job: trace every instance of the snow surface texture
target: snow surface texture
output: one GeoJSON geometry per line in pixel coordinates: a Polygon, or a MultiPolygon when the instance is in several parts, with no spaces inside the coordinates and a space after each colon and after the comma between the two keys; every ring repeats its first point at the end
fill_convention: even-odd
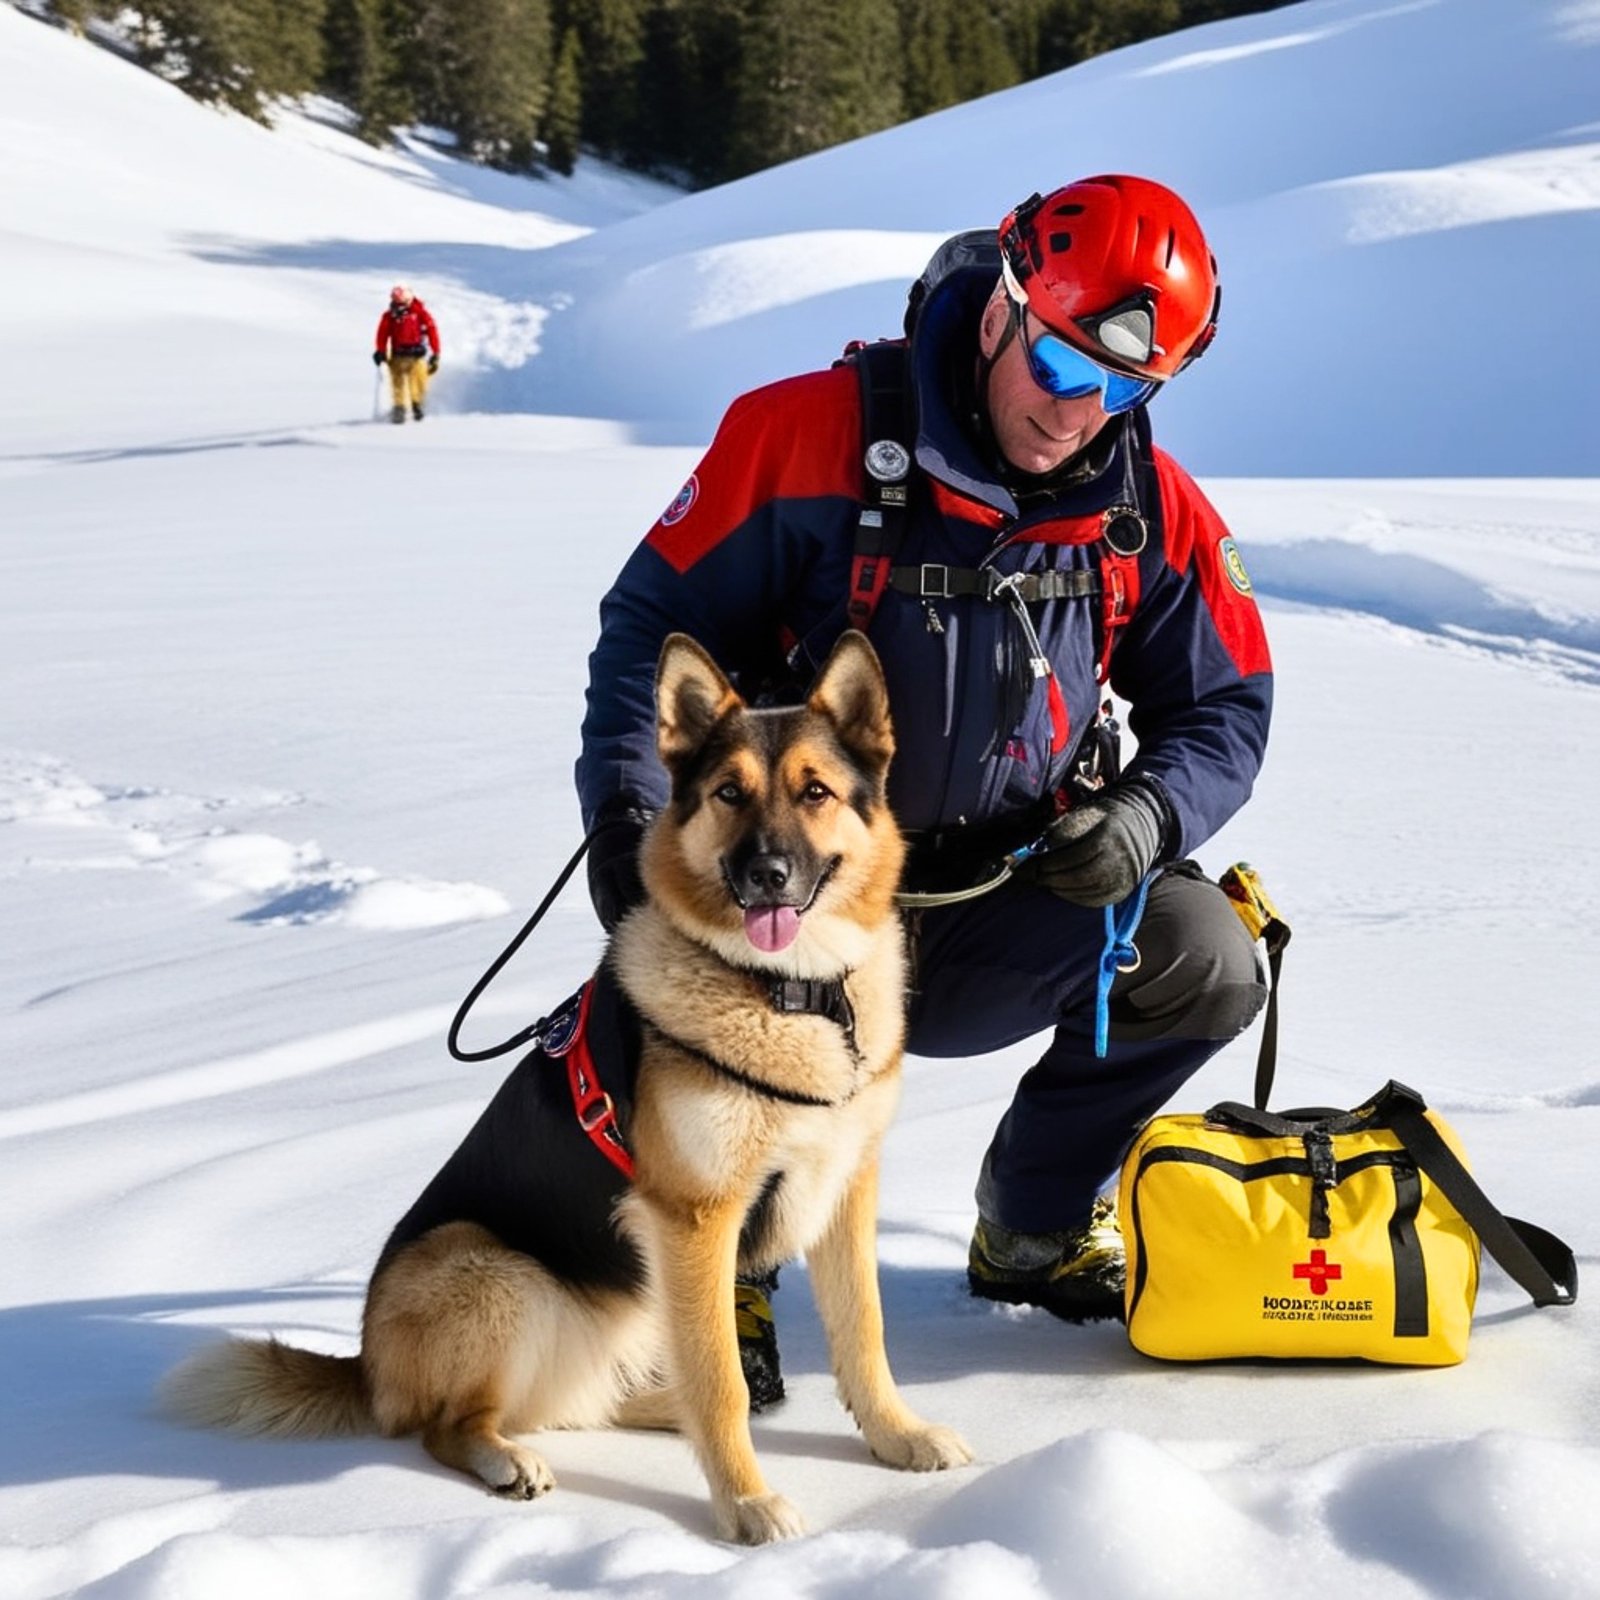
{"type": "MultiPolygon", "coordinates": [[[[1597,1250],[1597,838],[1590,815],[1600,694],[1600,482],[1594,481],[1599,3],[1326,1],[1168,38],[769,174],[689,199],[586,165],[572,181],[525,182],[458,166],[425,140],[374,153],[315,117],[285,116],[274,133],[200,108],[111,56],[0,7],[0,245],[11,316],[0,410],[0,985],[0,1596],[149,1600],[517,1595],[1285,1597],[1343,1594],[1574,1600],[1600,1592],[1600,1365],[1590,1305],[1541,1314],[1490,1270],[1468,1363],[1451,1371],[1166,1368],[1133,1355],[1120,1332],[975,1304],[961,1285],[973,1172],[1030,1046],[976,1062],[914,1062],[885,1158],[881,1252],[891,1357],[916,1406],[975,1444],[976,1468],[917,1479],[874,1465],[837,1405],[803,1269],[787,1270],[777,1302],[791,1400],[755,1427],[770,1479],[805,1510],[816,1537],[750,1554],[712,1542],[703,1481],[677,1438],[573,1433],[545,1441],[561,1488],[536,1506],[500,1504],[405,1442],[262,1443],[176,1429],[153,1412],[154,1383],[179,1356],[226,1328],[349,1352],[377,1246],[500,1079],[447,1061],[441,1039],[452,1007],[577,843],[570,779],[596,601],[737,390],[895,325],[904,284],[938,239],[1078,170],[1141,168],[1184,187],[1214,234],[1229,291],[1218,348],[1156,405],[1156,426],[1230,518],[1264,599],[1280,680],[1274,742],[1256,798],[1202,859],[1255,861],[1296,927],[1285,988],[1281,1102],[1355,1103],[1391,1075],[1419,1085],[1456,1123],[1491,1196],[1570,1238],[1591,1277],[1597,1250]],[[371,427],[370,327],[398,275],[439,311],[446,345],[436,413],[420,428],[371,427]]],[[[483,1039],[549,1008],[588,971],[599,934],[574,888],[476,1019],[483,1039]]],[[[1255,1037],[1225,1051],[1182,1097],[1187,1108],[1247,1092],[1255,1037]]]]}

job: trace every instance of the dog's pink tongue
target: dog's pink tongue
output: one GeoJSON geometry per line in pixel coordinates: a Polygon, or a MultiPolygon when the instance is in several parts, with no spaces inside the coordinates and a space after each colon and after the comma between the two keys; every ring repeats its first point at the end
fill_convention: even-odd
{"type": "Polygon", "coordinates": [[[798,934],[800,922],[799,913],[792,907],[777,906],[746,909],[744,920],[747,936],[751,943],[764,952],[772,953],[783,950],[792,943],[798,934]]]}

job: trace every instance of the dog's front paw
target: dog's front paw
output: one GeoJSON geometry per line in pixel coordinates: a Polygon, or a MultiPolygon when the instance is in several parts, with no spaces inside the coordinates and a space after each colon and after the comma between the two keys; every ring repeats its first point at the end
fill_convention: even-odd
{"type": "Polygon", "coordinates": [[[509,1499],[531,1500],[546,1494],[556,1486],[556,1478],[546,1462],[535,1452],[514,1446],[504,1452],[481,1474],[493,1493],[509,1499]]]}
{"type": "Polygon", "coordinates": [[[867,1443],[874,1456],[892,1466],[910,1471],[937,1471],[970,1464],[974,1454],[961,1436],[951,1429],[939,1425],[919,1424],[903,1430],[879,1430],[867,1435],[867,1443]]]}
{"type": "Polygon", "coordinates": [[[797,1509],[781,1494],[767,1493],[736,1498],[718,1507],[718,1518],[723,1536],[733,1542],[750,1545],[762,1544],[799,1536],[805,1532],[804,1523],[797,1509]]]}

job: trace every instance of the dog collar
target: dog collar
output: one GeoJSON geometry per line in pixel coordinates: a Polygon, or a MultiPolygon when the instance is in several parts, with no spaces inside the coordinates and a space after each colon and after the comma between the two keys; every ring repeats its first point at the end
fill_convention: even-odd
{"type": "Polygon", "coordinates": [[[842,979],[800,979],[779,977],[756,972],[755,977],[764,982],[773,1010],[783,1014],[816,1014],[833,1022],[842,1029],[853,1048],[855,1037],[855,1019],[853,1009],[842,979]]]}

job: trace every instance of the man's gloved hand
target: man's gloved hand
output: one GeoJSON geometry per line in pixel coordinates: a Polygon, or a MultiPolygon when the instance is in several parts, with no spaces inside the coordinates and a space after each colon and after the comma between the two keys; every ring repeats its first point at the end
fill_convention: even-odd
{"type": "Polygon", "coordinates": [[[625,914],[646,898],[638,869],[638,846],[655,811],[632,795],[620,795],[607,802],[598,813],[587,857],[587,877],[592,903],[608,936],[625,914]]]}
{"type": "Polygon", "coordinates": [[[1062,898],[1081,906],[1098,907],[1119,903],[1133,893],[1142,879],[1162,858],[1174,820],[1167,800],[1153,785],[1134,778],[1120,782],[1075,805],[1045,830],[1046,850],[1028,862],[1024,870],[1040,884],[1062,898]]]}
{"type": "Polygon", "coordinates": [[[385,361],[384,353],[380,350],[374,350],[372,357],[374,366],[382,366],[385,361]]]}
{"type": "Polygon", "coordinates": [[[435,354],[429,356],[427,364],[427,370],[430,375],[436,374],[439,367],[439,356],[435,354]]]}

